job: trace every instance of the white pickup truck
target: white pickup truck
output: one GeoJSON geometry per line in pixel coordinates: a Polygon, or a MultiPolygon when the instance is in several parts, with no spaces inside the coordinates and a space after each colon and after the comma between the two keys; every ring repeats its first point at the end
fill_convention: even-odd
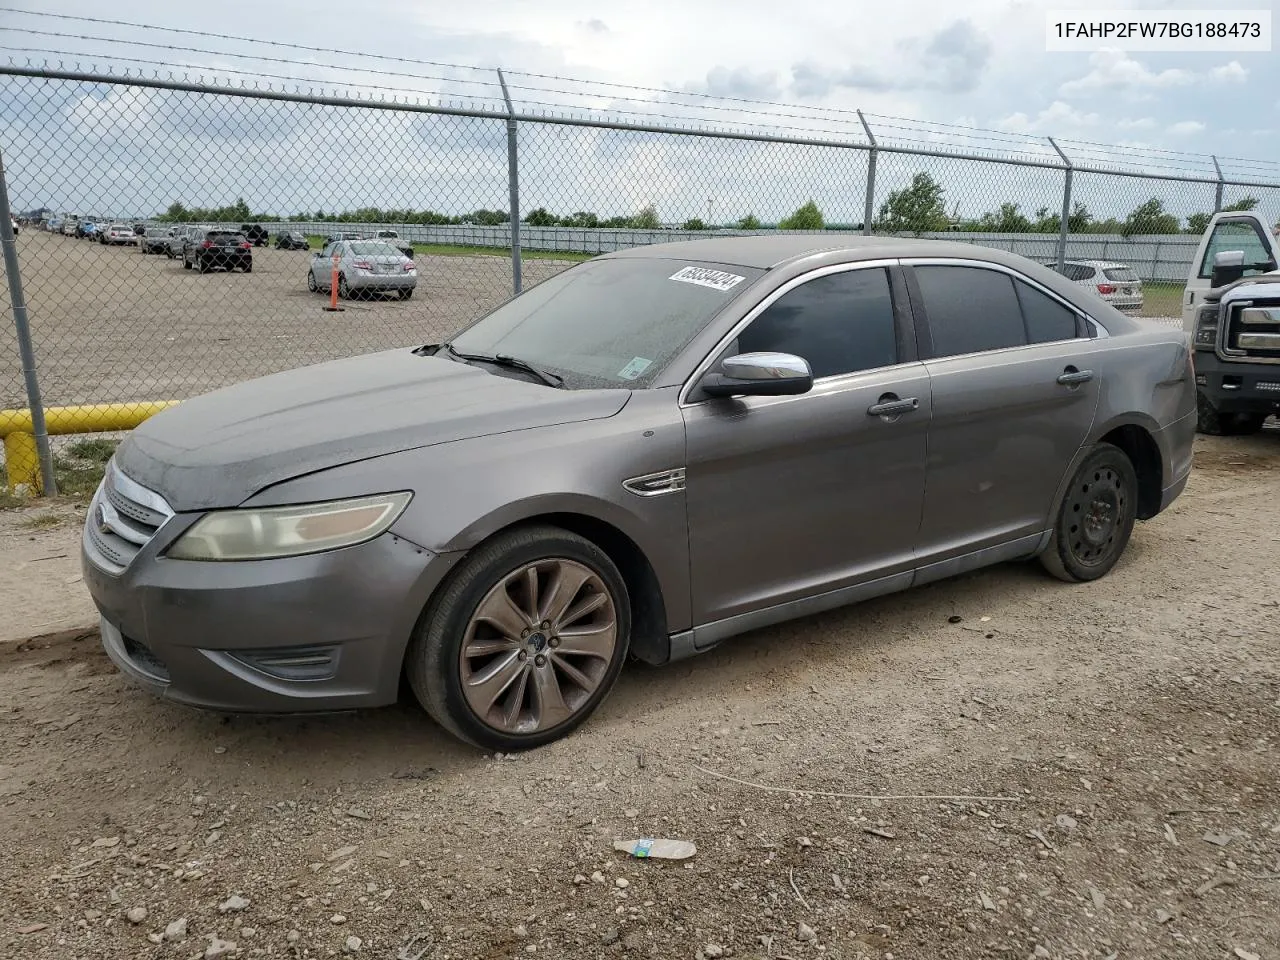
{"type": "Polygon", "coordinates": [[[1280,243],[1265,220],[1252,212],[1223,212],[1214,216],[1201,239],[1188,279],[1183,302],[1183,326],[1193,340],[1200,432],[1217,435],[1239,435],[1258,432],[1269,415],[1280,415],[1280,243]]]}

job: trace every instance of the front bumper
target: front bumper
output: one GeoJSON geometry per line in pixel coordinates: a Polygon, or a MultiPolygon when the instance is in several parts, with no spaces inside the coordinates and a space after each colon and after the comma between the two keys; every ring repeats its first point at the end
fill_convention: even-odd
{"type": "Polygon", "coordinates": [[[1206,396],[1215,409],[1223,413],[1256,413],[1280,414],[1280,364],[1223,361],[1216,353],[1208,350],[1197,350],[1194,356],[1197,390],[1206,396]]]}
{"type": "MultiPolygon", "coordinates": [[[[359,546],[309,556],[265,561],[221,563],[169,560],[157,554],[177,536],[163,528],[118,576],[99,565],[87,529],[81,541],[84,581],[100,614],[103,647],[122,672],[161,697],[198,707],[226,712],[281,713],[340,710],[385,705],[397,700],[404,651],[429,596],[456,558],[433,554],[391,533],[359,546]]],[[[184,529],[195,517],[177,516],[169,523],[184,529]]]]}

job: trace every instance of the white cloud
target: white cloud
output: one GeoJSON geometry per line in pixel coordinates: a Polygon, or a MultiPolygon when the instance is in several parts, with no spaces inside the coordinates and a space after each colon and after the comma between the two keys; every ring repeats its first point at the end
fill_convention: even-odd
{"type": "Polygon", "coordinates": [[[1017,133],[1030,133],[1044,131],[1050,134],[1071,127],[1086,127],[1096,125],[1101,117],[1095,112],[1083,112],[1062,101],[1058,100],[1042,110],[1033,118],[1022,112],[1016,112],[996,122],[1000,129],[1017,133]]]}
{"type": "Polygon", "coordinates": [[[1171,135],[1178,136],[1186,136],[1201,133],[1206,129],[1206,125],[1199,121],[1181,121],[1170,125],[1166,132],[1171,135]]]}
{"type": "Polygon", "coordinates": [[[1215,83],[1245,83],[1250,72],[1237,61],[1214,67],[1203,73],[1181,68],[1169,68],[1156,72],[1121,50],[1108,49],[1095,52],[1090,58],[1091,70],[1083,76],[1060,84],[1059,93],[1062,97],[1072,98],[1107,92],[1124,92],[1137,95],[1176,88],[1186,87],[1206,80],[1215,83]]]}
{"type": "Polygon", "coordinates": [[[1220,82],[1229,82],[1242,83],[1246,81],[1249,71],[1237,61],[1232,61],[1227,64],[1212,68],[1209,72],[1210,79],[1220,82]]]}
{"type": "Polygon", "coordinates": [[[1115,122],[1115,126],[1120,129],[1146,130],[1153,129],[1157,126],[1157,121],[1150,117],[1145,117],[1136,119],[1121,119],[1115,122]]]}

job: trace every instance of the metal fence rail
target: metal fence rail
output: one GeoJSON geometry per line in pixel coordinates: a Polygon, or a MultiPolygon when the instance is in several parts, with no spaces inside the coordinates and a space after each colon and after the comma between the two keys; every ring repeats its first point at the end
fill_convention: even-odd
{"type": "MultiPolygon", "coordinates": [[[[310,92],[256,85],[13,65],[0,68],[0,138],[19,235],[12,249],[20,264],[39,388],[50,408],[117,405],[128,423],[160,402],[179,400],[237,381],[305,364],[445,337],[501,300],[589,255],[635,245],[705,236],[709,230],[744,233],[786,228],[917,234],[996,246],[1047,262],[1067,258],[1122,260],[1147,281],[1181,282],[1194,252],[1196,220],[1230,204],[1250,204],[1272,222],[1280,218],[1280,180],[1265,163],[1217,159],[1127,162],[1121,149],[1032,136],[997,151],[908,140],[890,121],[861,114],[821,131],[662,125],[651,118],[539,112],[503,83],[503,98],[480,108],[414,101],[398,96],[310,92]],[[278,233],[368,233],[389,228],[414,245],[418,279],[412,300],[379,295],[346,301],[342,312],[325,312],[307,282],[315,251],[275,249],[278,233]],[[147,253],[134,243],[108,244],[61,233],[72,216],[109,225],[265,224],[271,245],[252,249],[252,273],[184,270],[192,252],[147,253]]],[[[0,432],[27,414],[28,392],[14,322],[0,323],[0,432]]],[[[315,274],[327,283],[327,261],[315,274]]]]}

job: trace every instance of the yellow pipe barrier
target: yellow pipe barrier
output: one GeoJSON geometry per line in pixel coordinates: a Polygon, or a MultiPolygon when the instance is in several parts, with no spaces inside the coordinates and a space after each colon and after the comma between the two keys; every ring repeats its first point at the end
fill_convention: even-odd
{"type": "MultiPolygon", "coordinates": [[[[49,435],[62,435],[131,430],[161,410],[175,405],[180,401],[151,401],[147,402],[81,405],[45,408],[46,427],[49,435]]],[[[3,440],[8,487],[11,493],[23,485],[37,494],[41,492],[41,474],[30,409],[7,409],[0,411],[0,436],[3,440]]]]}

